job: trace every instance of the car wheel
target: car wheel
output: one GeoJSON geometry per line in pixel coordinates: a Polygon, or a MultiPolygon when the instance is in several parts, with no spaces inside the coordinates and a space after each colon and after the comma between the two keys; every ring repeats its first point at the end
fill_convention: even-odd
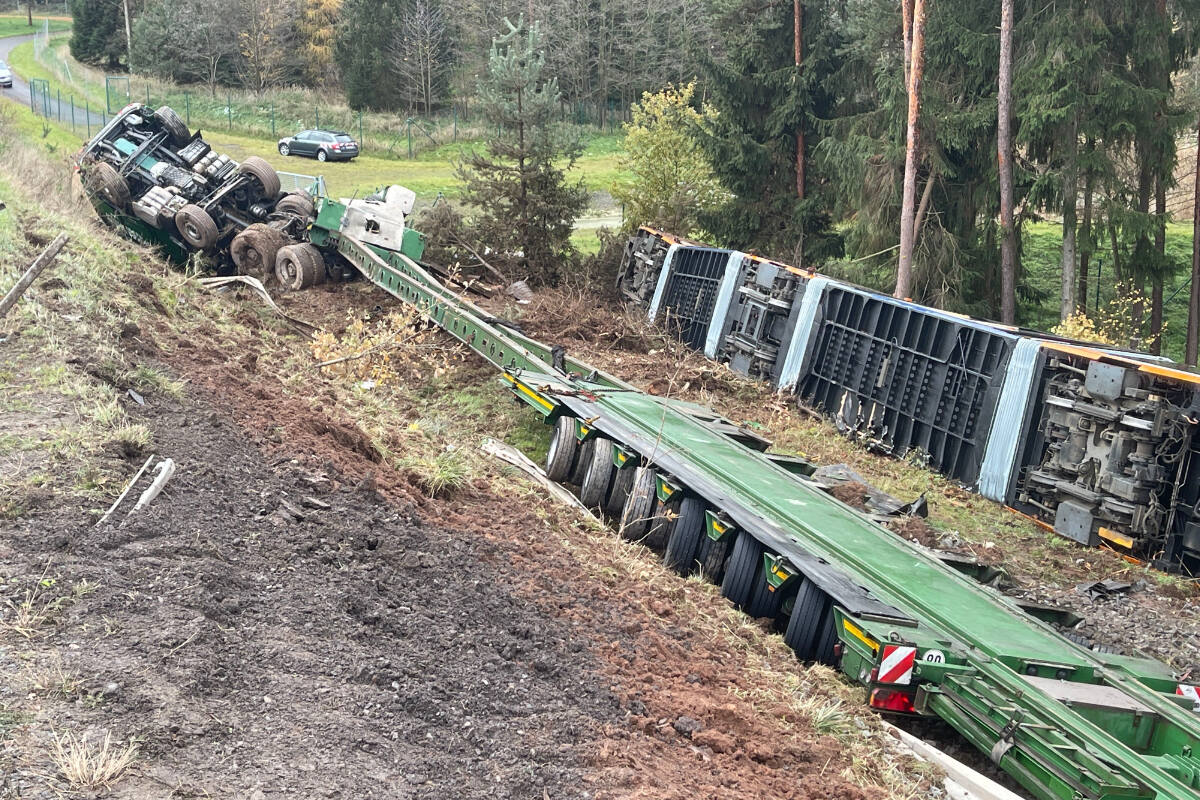
{"type": "Polygon", "coordinates": [[[281,155],[286,157],[290,155],[290,150],[289,146],[285,143],[280,143],[278,146],[278,151],[281,155]]]}
{"type": "Polygon", "coordinates": [[[317,154],[317,160],[321,162],[326,162],[328,159],[328,154],[324,149],[320,149],[317,154]]]}

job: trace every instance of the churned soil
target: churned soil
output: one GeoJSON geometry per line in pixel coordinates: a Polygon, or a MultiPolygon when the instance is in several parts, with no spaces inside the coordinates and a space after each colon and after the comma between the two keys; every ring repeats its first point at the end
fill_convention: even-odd
{"type": "MultiPolygon", "coordinates": [[[[53,731],[74,730],[94,741],[105,732],[139,747],[136,762],[107,792],[116,797],[681,798],[874,798],[889,792],[861,787],[843,739],[815,728],[765,676],[770,669],[809,673],[779,650],[749,653],[759,640],[747,634],[738,654],[693,615],[717,615],[726,605],[712,589],[647,566],[631,581],[608,535],[585,534],[570,513],[526,491],[516,499],[478,477],[448,499],[429,499],[412,476],[381,458],[362,429],[337,407],[336,394],[314,377],[298,395],[262,364],[253,342],[164,327],[132,331],[126,342],[189,383],[183,398],[151,397],[146,407],[129,404],[129,414],[152,431],[155,451],[176,461],[176,476],[146,511],[99,526],[83,502],[65,496],[0,525],[5,600],[15,605],[37,576],[57,576],[35,591],[53,609],[30,639],[0,638],[0,668],[19,679],[0,690],[10,720],[0,751],[0,797],[54,797],[68,788],[45,754],[53,751],[53,731]],[[31,676],[55,670],[78,677],[78,686],[54,692],[31,676]]],[[[364,295],[339,290],[310,297],[308,317],[331,324],[364,295]]],[[[146,454],[129,452],[130,476],[146,454]]]]}

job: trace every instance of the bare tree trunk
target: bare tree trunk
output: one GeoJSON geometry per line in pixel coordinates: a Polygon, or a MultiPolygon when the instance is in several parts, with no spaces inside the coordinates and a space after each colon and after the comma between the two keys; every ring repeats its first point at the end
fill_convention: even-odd
{"type": "MultiPolygon", "coordinates": [[[[802,200],[805,198],[805,142],[804,123],[802,118],[797,126],[796,137],[796,185],[797,197],[802,200]]],[[[793,0],[794,24],[794,57],[796,69],[796,81],[800,80],[801,67],[803,60],[803,9],[801,0],[793,0]]]]}
{"type": "Polygon", "coordinates": [[[1013,150],[1011,124],[1011,109],[1013,0],[1002,0],[1002,11],[998,95],[998,164],[1000,192],[1001,236],[1001,321],[1006,324],[1015,324],[1015,285],[1017,245],[1014,221],[1014,200],[1012,162],[1013,150]]]}
{"type": "MultiPolygon", "coordinates": [[[[129,23],[129,0],[125,0],[122,4],[125,8],[125,68],[129,70],[129,74],[133,75],[133,36],[129,23]]],[[[33,0],[29,0],[30,13],[32,13],[33,5],[33,0]]],[[[33,20],[29,19],[29,24],[33,25],[33,20]]]]}
{"type": "Polygon", "coordinates": [[[1076,253],[1078,185],[1078,114],[1072,120],[1066,134],[1067,158],[1063,174],[1063,206],[1061,276],[1060,320],[1065,320],[1075,312],[1076,304],[1075,292],[1076,288],[1075,267],[1076,253]]]}
{"type": "Polygon", "coordinates": [[[904,69],[904,85],[907,90],[911,79],[912,34],[913,0],[902,0],[901,4],[902,8],[903,59],[904,69]]]}
{"type": "Polygon", "coordinates": [[[924,225],[924,222],[928,209],[936,176],[932,171],[927,178],[922,194],[922,196],[917,208],[914,220],[914,250],[919,242],[924,225]]]}
{"type": "MultiPolygon", "coordinates": [[[[1084,194],[1084,203],[1082,223],[1083,243],[1079,250],[1079,261],[1077,303],[1077,309],[1082,312],[1086,310],[1088,291],[1088,276],[1090,257],[1094,247],[1092,231],[1093,179],[1092,172],[1088,170],[1085,177],[1084,194]]],[[[1086,150],[1090,153],[1094,143],[1089,139],[1086,150]]]]}
{"type": "Polygon", "coordinates": [[[1197,362],[1198,341],[1200,341],[1200,117],[1197,119],[1197,159],[1194,183],[1193,214],[1193,245],[1191,279],[1185,353],[1185,363],[1190,366],[1195,366],[1197,362]]]}
{"type": "Polygon", "coordinates": [[[914,224],[916,200],[916,180],[918,140],[918,126],[920,111],[920,95],[924,58],[924,34],[926,15],[926,0],[914,0],[913,8],[911,73],[908,88],[908,108],[906,153],[903,198],[900,225],[900,241],[897,279],[894,296],[907,299],[912,293],[912,266],[914,243],[914,224]]]}
{"type": "Polygon", "coordinates": [[[1158,257],[1156,270],[1152,278],[1151,316],[1149,334],[1151,338],[1150,351],[1154,354],[1161,354],[1163,319],[1163,295],[1164,281],[1162,271],[1165,261],[1166,188],[1161,176],[1155,178],[1155,214],[1156,218],[1155,241],[1155,251],[1158,257]]]}

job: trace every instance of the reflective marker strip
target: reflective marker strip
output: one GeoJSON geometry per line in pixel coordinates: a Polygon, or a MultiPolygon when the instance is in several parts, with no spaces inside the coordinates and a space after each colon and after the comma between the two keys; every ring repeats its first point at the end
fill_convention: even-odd
{"type": "Polygon", "coordinates": [[[725,327],[725,323],[732,304],[732,298],[741,275],[741,267],[746,254],[739,251],[734,251],[729,254],[716,302],[709,324],[704,350],[706,357],[715,359],[725,327]]]}
{"type": "Polygon", "coordinates": [[[1186,697],[1192,700],[1194,704],[1194,710],[1200,713],[1200,687],[1189,685],[1180,684],[1177,688],[1176,694],[1186,697]]]}
{"type": "Polygon", "coordinates": [[[681,246],[677,244],[672,244],[669,248],[663,262],[663,265],[659,274],[655,292],[653,296],[648,315],[649,321],[653,323],[656,319],[658,312],[669,278],[671,271],[671,267],[675,253],[681,246]]]}
{"type": "Polygon", "coordinates": [[[809,280],[805,288],[797,321],[780,374],[778,386],[782,390],[792,390],[799,378],[800,371],[806,358],[816,325],[816,317],[826,287],[831,280],[822,276],[809,280]]]}
{"type": "Polygon", "coordinates": [[[913,647],[890,645],[884,645],[882,659],[879,667],[877,680],[881,683],[902,684],[907,685],[911,682],[917,649],[913,647]]]}

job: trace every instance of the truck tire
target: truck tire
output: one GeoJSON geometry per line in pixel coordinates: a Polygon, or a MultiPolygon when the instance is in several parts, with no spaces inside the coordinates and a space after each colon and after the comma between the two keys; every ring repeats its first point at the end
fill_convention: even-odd
{"type": "Polygon", "coordinates": [[[174,147],[181,148],[191,140],[191,134],[186,124],[171,107],[164,105],[155,110],[154,115],[168,135],[168,139],[174,147]]]}
{"type": "Polygon", "coordinates": [[[657,500],[655,490],[656,478],[654,470],[649,467],[638,467],[631,490],[622,509],[619,525],[619,532],[622,538],[632,541],[640,541],[647,535],[650,529],[657,500]]]}
{"type": "Polygon", "coordinates": [[[86,186],[89,193],[98,196],[117,210],[123,210],[127,208],[131,200],[131,194],[128,184],[115,168],[105,162],[96,162],[87,168],[87,177],[86,186]]]}
{"type": "Polygon", "coordinates": [[[697,558],[702,575],[709,581],[718,585],[722,584],[726,570],[726,562],[730,547],[730,543],[734,541],[736,534],[728,534],[721,539],[715,541],[705,535],[702,539],[697,558]]]}
{"type": "Polygon", "coordinates": [[[203,251],[209,249],[216,243],[219,236],[219,231],[215,222],[208,212],[195,204],[187,204],[177,212],[174,219],[178,231],[188,245],[197,250],[203,251]]]}
{"type": "Polygon", "coordinates": [[[308,219],[315,216],[315,204],[307,192],[300,190],[286,194],[276,205],[274,210],[278,213],[285,213],[308,219]]]}
{"type": "Polygon", "coordinates": [[[256,277],[265,280],[275,274],[276,258],[279,250],[288,243],[287,237],[279,231],[260,223],[256,223],[249,226],[234,237],[230,246],[230,254],[240,273],[256,277]]]}
{"type": "Polygon", "coordinates": [[[574,418],[569,416],[561,416],[556,420],[547,455],[547,464],[546,471],[549,478],[556,483],[566,482],[572,472],[579,449],[579,443],[576,435],[574,418]]]}
{"type": "Polygon", "coordinates": [[[603,510],[610,518],[619,519],[636,477],[637,469],[635,465],[629,465],[617,470],[613,478],[603,510]]]}
{"type": "Polygon", "coordinates": [[[611,440],[604,438],[597,438],[581,485],[580,500],[589,509],[599,509],[604,502],[611,484],[615,467],[613,460],[613,448],[611,440]]]}
{"type": "Polygon", "coordinates": [[[766,572],[760,557],[758,576],[753,583],[749,599],[744,609],[747,614],[754,618],[767,618],[773,620],[778,616],[781,608],[783,597],[780,591],[772,591],[770,585],[766,579],[766,572]]]}
{"type": "Polygon", "coordinates": [[[669,511],[665,504],[656,498],[649,529],[643,540],[643,544],[656,551],[664,550],[674,527],[675,515],[669,511]]]}
{"type": "Polygon", "coordinates": [[[254,178],[261,186],[263,199],[273,200],[277,197],[281,189],[281,183],[277,172],[270,164],[260,157],[256,156],[249,156],[239,166],[240,171],[254,178]]]}
{"type": "Polygon", "coordinates": [[[803,661],[819,661],[829,633],[824,629],[833,627],[831,621],[831,600],[826,592],[807,579],[803,579],[797,592],[791,616],[784,634],[784,640],[795,652],[798,658],[803,661]]]}
{"type": "Polygon", "coordinates": [[[750,533],[740,532],[737,537],[733,547],[733,551],[729,559],[722,584],[722,594],[736,606],[745,610],[751,599],[756,580],[764,580],[762,573],[762,560],[764,548],[750,533]]]}
{"type": "Polygon", "coordinates": [[[596,437],[595,436],[580,443],[579,451],[571,473],[568,477],[568,483],[581,487],[588,467],[590,465],[593,451],[595,447],[596,437]]]}
{"type": "Polygon", "coordinates": [[[697,569],[697,557],[702,540],[705,536],[706,518],[706,507],[704,501],[697,497],[687,496],[681,503],[679,513],[665,548],[664,562],[666,566],[681,575],[689,575],[697,569]]]}
{"type": "Polygon", "coordinates": [[[286,246],[279,249],[275,259],[275,274],[281,286],[287,291],[296,291],[309,288],[324,281],[325,271],[324,259],[320,251],[311,244],[304,243],[286,246]]]}

